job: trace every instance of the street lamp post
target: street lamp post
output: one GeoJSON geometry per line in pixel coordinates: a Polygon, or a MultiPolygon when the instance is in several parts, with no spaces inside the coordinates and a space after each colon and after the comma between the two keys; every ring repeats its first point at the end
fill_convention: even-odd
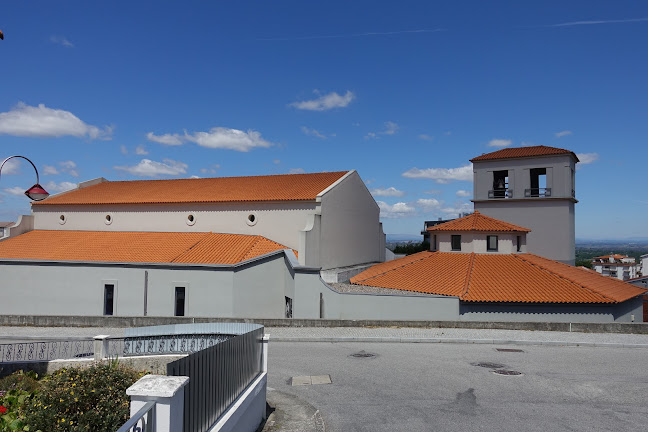
{"type": "Polygon", "coordinates": [[[43,200],[49,196],[49,194],[39,183],[39,176],[37,168],[31,160],[23,156],[18,155],[14,155],[5,159],[0,166],[0,174],[1,176],[2,169],[7,161],[14,158],[21,158],[27,160],[33,167],[36,173],[37,179],[36,184],[31,187],[26,191],[25,190],[25,195],[34,201],[39,201],[43,200]]]}

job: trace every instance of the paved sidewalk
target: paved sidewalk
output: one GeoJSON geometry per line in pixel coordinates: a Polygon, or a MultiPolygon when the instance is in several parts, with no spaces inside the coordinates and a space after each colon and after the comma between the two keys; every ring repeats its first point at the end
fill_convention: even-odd
{"type": "MultiPolygon", "coordinates": [[[[390,327],[371,328],[357,327],[266,327],[265,332],[270,335],[270,341],[295,342],[357,342],[448,343],[467,343],[540,345],[623,347],[648,348],[648,335],[640,334],[558,332],[517,330],[478,329],[428,328],[390,327]]],[[[25,338],[78,337],[91,337],[102,334],[118,337],[124,336],[124,328],[68,327],[22,327],[0,326],[0,340],[25,338]]]]}
{"type": "Polygon", "coordinates": [[[265,332],[270,335],[270,341],[297,342],[313,342],[317,341],[328,342],[392,342],[415,343],[474,343],[497,344],[585,346],[648,348],[648,335],[636,334],[560,332],[516,330],[429,328],[394,328],[390,327],[376,328],[348,327],[327,327],[309,328],[287,327],[266,327],[265,332]]]}

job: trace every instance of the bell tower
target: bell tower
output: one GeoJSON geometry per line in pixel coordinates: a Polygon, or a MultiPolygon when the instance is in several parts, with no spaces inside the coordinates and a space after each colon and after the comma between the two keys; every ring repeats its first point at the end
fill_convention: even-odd
{"type": "Polygon", "coordinates": [[[508,148],[481,155],[472,159],[474,175],[473,186],[474,193],[473,200],[475,210],[494,218],[530,228],[531,232],[527,236],[527,251],[541,256],[573,265],[575,261],[575,219],[574,206],[578,202],[575,197],[575,165],[579,160],[572,151],[546,146],[532,146],[530,147],[508,148]]]}

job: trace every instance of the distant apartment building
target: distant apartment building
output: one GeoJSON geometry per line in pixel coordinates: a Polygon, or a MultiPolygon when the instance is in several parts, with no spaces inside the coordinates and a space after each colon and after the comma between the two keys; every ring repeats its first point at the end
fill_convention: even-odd
{"type": "Polygon", "coordinates": [[[635,258],[617,254],[616,254],[601,256],[592,258],[592,269],[604,276],[612,277],[624,281],[638,277],[638,267],[635,262],[635,258]]]}
{"type": "Polygon", "coordinates": [[[640,260],[641,258],[641,263],[639,271],[641,272],[642,276],[648,276],[648,254],[644,254],[646,255],[641,255],[640,260]]]}

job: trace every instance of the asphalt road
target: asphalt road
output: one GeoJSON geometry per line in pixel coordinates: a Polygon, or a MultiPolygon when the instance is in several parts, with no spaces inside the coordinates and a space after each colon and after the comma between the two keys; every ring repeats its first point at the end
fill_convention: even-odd
{"type": "Polygon", "coordinates": [[[648,423],[648,348],[619,348],[452,344],[380,343],[295,343],[271,342],[269,356],[269,389],[292,395],[320,410],[328,431],[340,432],[363,431],[617,431],[645,430],[648,423]],[[301,386],[290,386],[290,377],[331,374],[332,384],[301,386]],[[500,369],[521,372],[518,376],[497,375],[493,371],[495,365],[483,367],[477,363],[499,363],[500,369]],[[356,358],[349,355],[363,351],[376,356],[356,358]],[[497,348],[521,349],[525,352],[497,352],[497,348]]]}

